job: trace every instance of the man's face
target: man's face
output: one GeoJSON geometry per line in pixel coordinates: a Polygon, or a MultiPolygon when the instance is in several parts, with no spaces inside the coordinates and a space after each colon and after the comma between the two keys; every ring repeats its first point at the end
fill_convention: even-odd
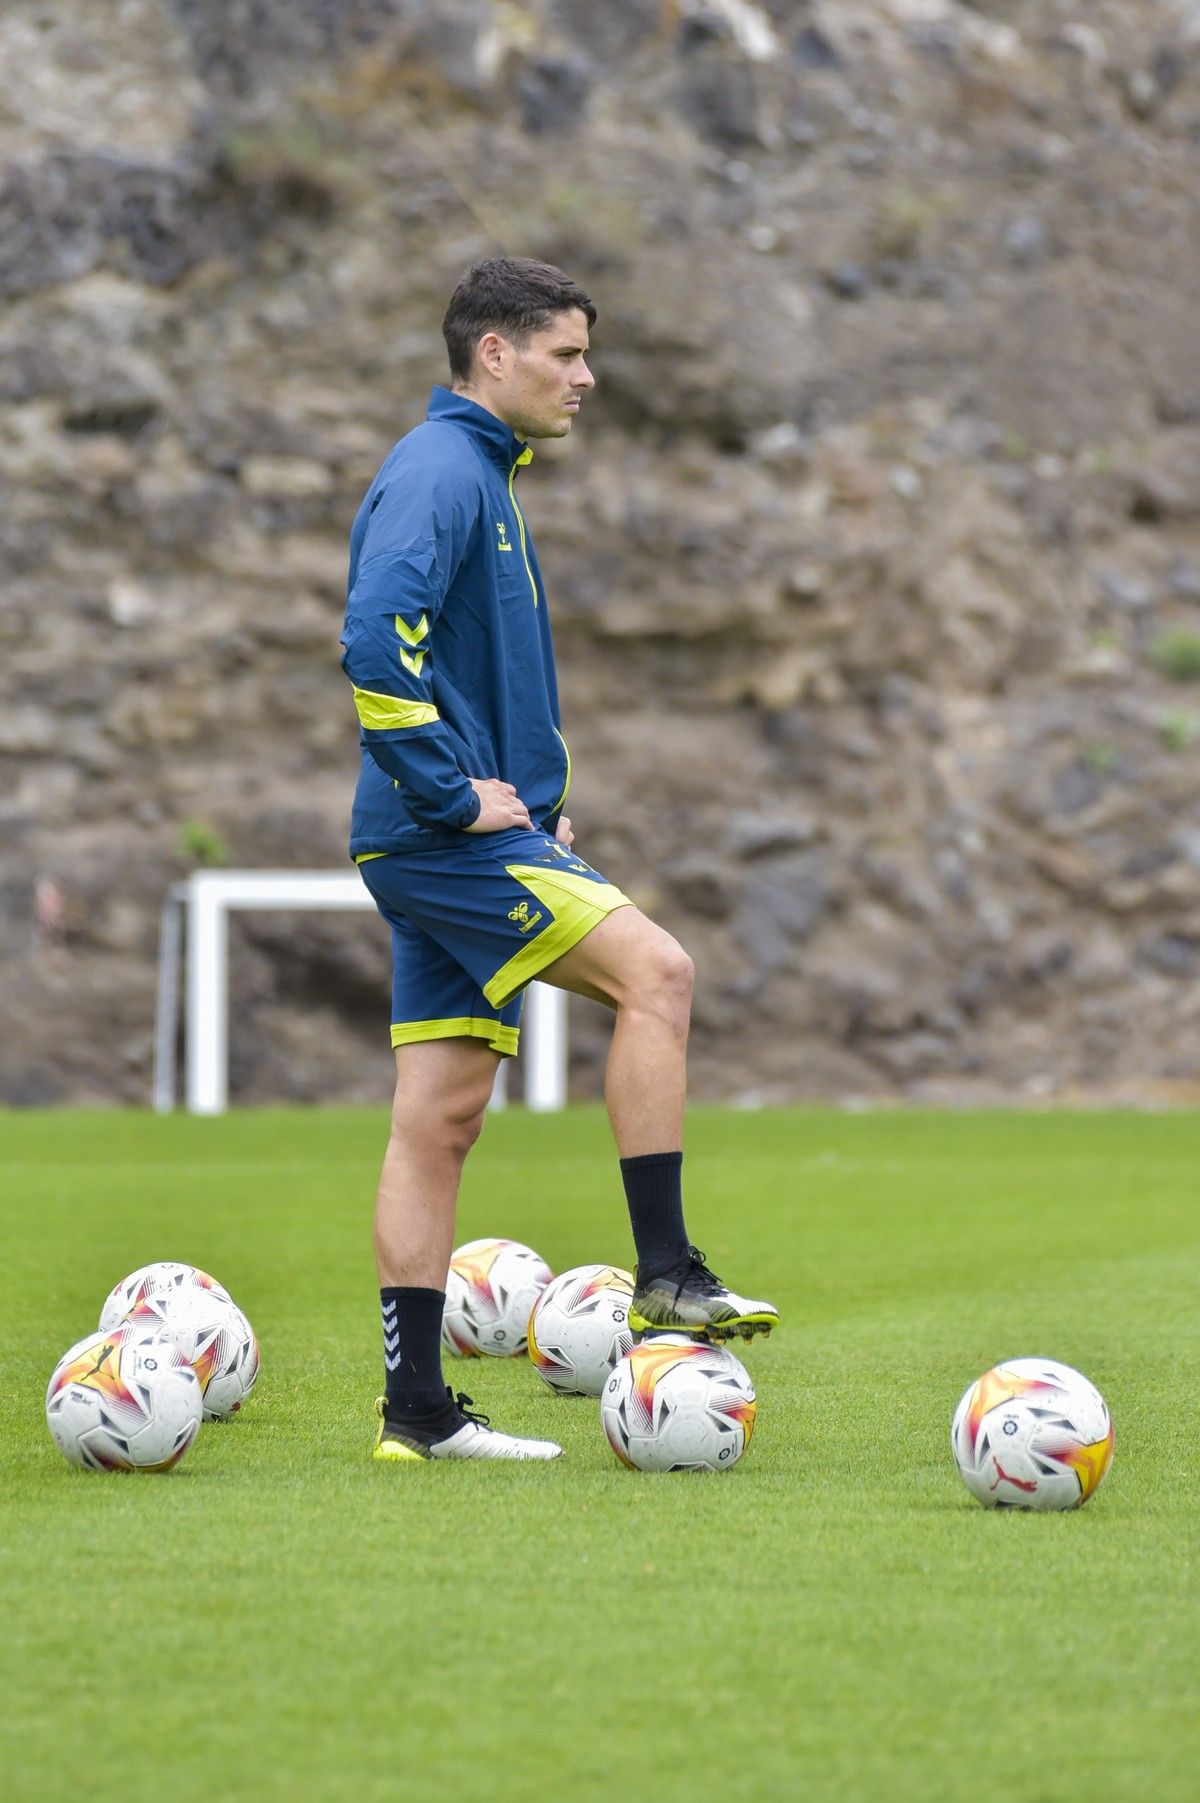
{"type": "Polygon", "coordinates": [[[554,316],[548,325],[532,334],[522,347],[497,334],[488,334],[480,341],[478,377],[471,392],[523,439],[563,437],[570,433],[583,396],[596,382],[584,359],[589,346],[587,319],[581,310],[573,309],[554,316]]]}

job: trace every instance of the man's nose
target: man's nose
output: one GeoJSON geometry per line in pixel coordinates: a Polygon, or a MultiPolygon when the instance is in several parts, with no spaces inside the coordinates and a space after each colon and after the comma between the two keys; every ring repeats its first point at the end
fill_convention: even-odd
{"type": "Polygon", "coordinates": [[[585,364],[581,364],[578,374],[574,377],[572,387],[589,390],[595,387],[595,376],[585,364]]]}

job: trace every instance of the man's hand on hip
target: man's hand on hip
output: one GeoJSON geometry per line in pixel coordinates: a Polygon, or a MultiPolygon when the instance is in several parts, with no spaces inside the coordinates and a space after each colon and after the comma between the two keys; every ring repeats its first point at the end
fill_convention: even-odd
{"type": "Polygon", "coordinates": [[[514,786],[496,779],[469,779],[480,800],[480,811],[475,821],[464,830],[471,833],[485,833],[521,828],[532,829],[533,823],[525,805],[518,796],[514,786]]]}
{"type": "Polygon", "coordinates": [[[557,824],[555,835],[556,841],[567,847],[571,846],[575,840],[570,819],[564,815],[561,815],[557,824]]]}

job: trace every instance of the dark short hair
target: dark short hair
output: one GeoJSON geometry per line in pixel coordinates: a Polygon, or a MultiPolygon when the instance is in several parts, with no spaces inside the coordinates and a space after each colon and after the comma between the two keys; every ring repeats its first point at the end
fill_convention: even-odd
{"type": "Polygon", "coordinates": [[[483,261],[470,269],[455,289],[441,325],[448,352],[452,381],[467,381],[471,376],[476,344],[485,333],[495,330],[522,347],[533,333],[544,328],[556,314],[575,309],[583,310],[590,328],[596,322],[596,308],[584,290],[556,266],[526,258],[500,257],[483,261]]]}

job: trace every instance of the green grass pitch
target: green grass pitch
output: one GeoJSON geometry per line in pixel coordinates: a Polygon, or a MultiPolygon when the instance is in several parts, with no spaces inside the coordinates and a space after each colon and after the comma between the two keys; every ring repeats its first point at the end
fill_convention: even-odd
{"type": "MultiPolygon", "coordinates": [[[[753,1445],[728,1475],[655,1477],[626,1472],[606,1448],[593,1401],[556,1399],[523,1361],[455,1364],[451,1374],[503,1427],[561,1438],[568,1456],[549,1467],[379,1467],[368,1459],[381,1354],[368,1218],[386,1118],[379,1112],[270,1111],[211,1120],[99,1114],[0,1116],[0,1205],[3,1215],[0,1759],[12,1803],[442,1800],[837,1799],[1193,1800],[1200,1792],[1200,1517],[1199,1116],[698,1112],[690,1118],[687,1168],[691,1229],[718,1271],[781,1305],[783,1330],[745,1352],[761,1398],[753,1445]],[[241,1419],[206,1428],[178,1470],[162,1477],[77,1474],[58,1457],[43,1424],[43,1387],[61,1351],[93,1326],[108,1287],[137,1264],[166,1256],[212,1269],[249,1311],[264,1349],[261,1381],[241,1419]],[[1114,1469],[1087,1509],[1064,1517],[985,1512],[966,1495],[948,1458],[948,1418],[966,1382],[996,1360],[1029,1353],[1075,1363],[1105,1391],[1117,1425],[1114,1469]]],[[[556,1117],[496,1116],[470,1162],[458,1238],[495,1233],[530,1241],[559,1269],[598,1258],[629,1262],[627,1231],[603,1115],[584,1108],[556,1117]]]]}

